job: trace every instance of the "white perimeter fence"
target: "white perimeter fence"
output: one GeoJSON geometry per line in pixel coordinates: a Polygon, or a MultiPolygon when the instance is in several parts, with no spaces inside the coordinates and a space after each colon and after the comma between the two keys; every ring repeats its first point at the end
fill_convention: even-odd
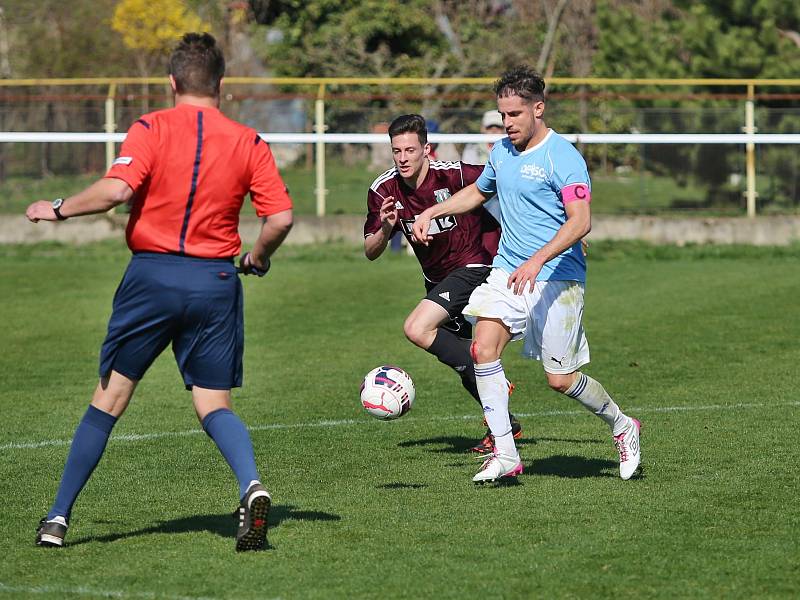
{"type": "MultiPolygon", "coordinates": [[[[746,156],[746,184],[747,216],[754,217],[756,213],[756,180],[754,151],[757,144],[800,144],[800,134],[709,134],[699,133],[677,134],[609,134],[586,133],[582,134],[562,134],[569,142],[587,144],[732,144],[745,146],[746,156]]],[[[261,137],[268,143],[316,144],[316,214],[324,217],[326,210],[325,144],[365,144],[386,143],[387,133],[260,133],[261,137]]],[[[116,152],[116,144],[124,141],[126,133],[48,132],[0,132],[0,143],[106,143],[106,164],[109,168],[116,152]]],[[[474,143],[494,141],[504,136],[478,134],[429,134],[430,143],[474,143]]]]}

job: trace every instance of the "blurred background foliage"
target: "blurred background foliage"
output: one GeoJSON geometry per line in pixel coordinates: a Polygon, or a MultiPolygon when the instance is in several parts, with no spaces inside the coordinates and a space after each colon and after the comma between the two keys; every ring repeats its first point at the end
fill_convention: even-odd
{"type": "MultiPolygon", "coordinates": [[[[59,0],[3,0],[0,4],[0,78],[164,76],[169,49],[183,30],[209,29],[225,49],[229,76],[417,77],[494,77],[513,64],[528,63],[550,77],[685,78],[795,78],[800,72],[800,3],[779,0],[546,0],[59,0]]],[[[554,85],[549,87],[548,124],[563,132],[698,132],[739,133],[744,123],[744,87],[554,85]]],[[[328,87],[325,119],[331,131],[369,131],[400,113],[415,111],[437,121],[440,132],[477,132],[481,112],[494,106],[490,88],[449,84],[401,87],[386,85],[328,87]]],[[[582,148],[597,176],[636,172],[643,176],[670,177],[680,186],[703,188],[702,200],[688,192],[686,201],[698,208],[740,205],[743,152],[738,146],[680,145],[590,145],[582,148]]],[[[0,128],[7,130],[102,131],[102,101],[107,89],[1,89],[0,128]]],[[[313,88],[230,85],[224,110],[264,131],[302,131],[311,128],[313,88]]],[[[102,148],[57,153],[53,148],[0,149],[0,178],[10,174],[84,173],[102,169],[102,148]]],[[[759,182],[762,206],[796,209],[800,202],[800,158],[795,146],[758,146],[758,171],[769,179],[759,182]]],[[[758,133],[800,132],[800,88],[772,86],[757,89],[758,133]]],[[[164,85],[121,89],[118,120],[122,130],[140,113],[170,104],[164,85]]],[[[346,162],[369,161],[368,148],[341,148],[336,154],[346,162]]],[[[302,151],[290,159],[303,162],[302,151]]]]}

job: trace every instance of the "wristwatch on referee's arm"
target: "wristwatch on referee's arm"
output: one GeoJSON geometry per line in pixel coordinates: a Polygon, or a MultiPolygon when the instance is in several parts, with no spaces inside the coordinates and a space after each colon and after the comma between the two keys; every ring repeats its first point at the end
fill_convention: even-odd
{"type": "Polygon", "coordinates": [[[60,210],[64,202],[64,198],[58,198],[52,201],[51,205],[56,216],[58,220],[66,220],[68,217],[61,214],[60,210]]]}

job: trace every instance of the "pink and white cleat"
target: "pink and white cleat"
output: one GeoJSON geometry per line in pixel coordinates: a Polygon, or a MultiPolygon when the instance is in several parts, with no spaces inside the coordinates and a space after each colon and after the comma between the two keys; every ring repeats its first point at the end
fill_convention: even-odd
{"type": "Polygon", "coordinates": [[[631,418],[628,427],[620,434],[613,437],[615,446],[619,452],[620,470],[620,477],[624,480],[630,479],[639,467],[641,455],[640,440],[640,434],[641,424],[637,419],[631,418]]]}
{"type": "Polygon", "coordinates": [[[515,478],[523,472],[523,466],[518,456],[511,456],[503,454],[496,450],[485,459],[479,471],[473,478],[473,482],[482,484],[488,482],[493,482],[502,478],[515,478]]]}

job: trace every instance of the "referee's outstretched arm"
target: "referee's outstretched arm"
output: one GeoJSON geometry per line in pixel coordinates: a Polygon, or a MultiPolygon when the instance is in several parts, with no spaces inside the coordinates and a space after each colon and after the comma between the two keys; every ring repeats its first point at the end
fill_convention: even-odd
{"type": "Polygon", "coordinates": [[[51,221],[64,220],[69,217],[99,213],[105,212],[130,200],[133,195],[133,191],[127,183],[120,179],[104,177],[78,193],[65,199],[59,199],[55,201],[42,200],[33,203],[26,209],[26,217],[34,223],[40,220],[51,221]]]}

